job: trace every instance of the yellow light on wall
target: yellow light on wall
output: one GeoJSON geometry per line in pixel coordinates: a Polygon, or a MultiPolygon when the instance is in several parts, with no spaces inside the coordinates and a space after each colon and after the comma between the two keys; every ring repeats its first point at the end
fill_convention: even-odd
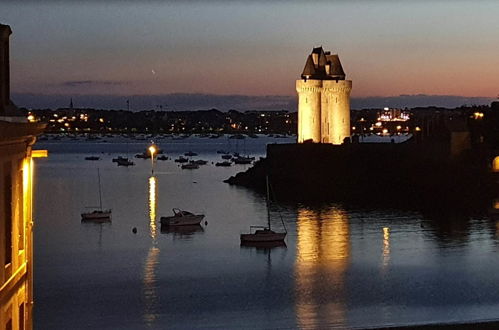
{"type": "Polygon", "coordinates": [[[492,166],[493,173],[494,172],[499,172],[499,156],[496,156],[493,161],[492,166]]]}
{"type": "Polygon", "coordinates": [[[48,150],[32,150],[31,155],[32,158],[44,158],[48,157],[48,150]]]}
{"type": "Polygon", "coordinates": [[[419,127],[415,127],[415,131],[421,131],[421,128],[419,127]]]}

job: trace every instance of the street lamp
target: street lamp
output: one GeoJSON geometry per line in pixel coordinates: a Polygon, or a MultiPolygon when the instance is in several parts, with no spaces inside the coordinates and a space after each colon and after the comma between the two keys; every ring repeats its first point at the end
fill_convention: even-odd
{"type": "Polygon", "coordinates": [[[148,149],[151,155],[152,172],[153,175],[154,172],[154,155],[156,151],[156,149],[155,145],[151,145],[148,149]]]}

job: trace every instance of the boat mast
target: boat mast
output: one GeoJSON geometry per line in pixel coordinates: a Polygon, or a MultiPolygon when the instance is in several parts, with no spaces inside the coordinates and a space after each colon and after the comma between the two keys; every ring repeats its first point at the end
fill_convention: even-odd
{"type": "Polygon", "coordinates": [[[267,212],[268,226],[269,230],[271,229],[270,218],[270,201],[269,184],[269,179],[267,174],[266,179],[266,196],[267,212]]]}
{"type": "Polygon", "coordinates": [[[98,172],[98,180],[99,190],[99,194],[100,210],[102,210],[102,200],[101,187],[100,176],[100,172],[99,168],[97,168],[98,172]]]}

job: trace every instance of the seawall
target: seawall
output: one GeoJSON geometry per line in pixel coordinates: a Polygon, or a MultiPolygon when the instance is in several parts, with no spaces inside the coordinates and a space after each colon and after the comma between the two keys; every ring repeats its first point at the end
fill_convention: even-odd
{"type": "Polygon", "coordinates": [[[444,143],[419,144],[415,143],[393,144],[348,144],[340,145],[304,143],[305,144],[276,144],[267,146],[267,158],[259,161],[247,171],[230,178],[226,182],[262,191],[265,183],[265,175],[269,176],[275,194],[280,199],[300,202],[345,201],[361,204],[376,203],[413,206],[427,208],[458,205],[459,207],[472,208],[479,204],[487,204],[495,193],[495,187],[489,170],[486,165],[486,153],[480,150],[470,150],[455,158],[449,157],[449,145],[444,143]]]}

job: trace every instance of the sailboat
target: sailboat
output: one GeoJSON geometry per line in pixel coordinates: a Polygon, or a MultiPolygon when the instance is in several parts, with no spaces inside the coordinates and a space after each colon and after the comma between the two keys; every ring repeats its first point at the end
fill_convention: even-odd
{"type": "Polygon", "coordinates": [[[269,181],[267,175],[266,180],[266,189],[267,197],[266,195],[267,211],[267,226],[250,226],[250,233],[240,235],[241,244],[250,243],[283,243],[287,233],[286,228],[281,218],[282,223],[285,230],[284,232],[276,232],[271,229],[270,213],[269,200],[270,202],[269,189],[269,181]]]}
{"type": "Polygon", "coordinates": [[[82,219],[82,223],[83,221],[106,222],[110,222],[111,220],[111,213],[112,213],[111,209],[105,210],[102,209],[102,195],[101,191],[100,172],[97,168],[98,174],[99,196],[99,207],[94,207],[93,206],[94,210],[90,212],[85,212],[81,214],[82,219]]]}

